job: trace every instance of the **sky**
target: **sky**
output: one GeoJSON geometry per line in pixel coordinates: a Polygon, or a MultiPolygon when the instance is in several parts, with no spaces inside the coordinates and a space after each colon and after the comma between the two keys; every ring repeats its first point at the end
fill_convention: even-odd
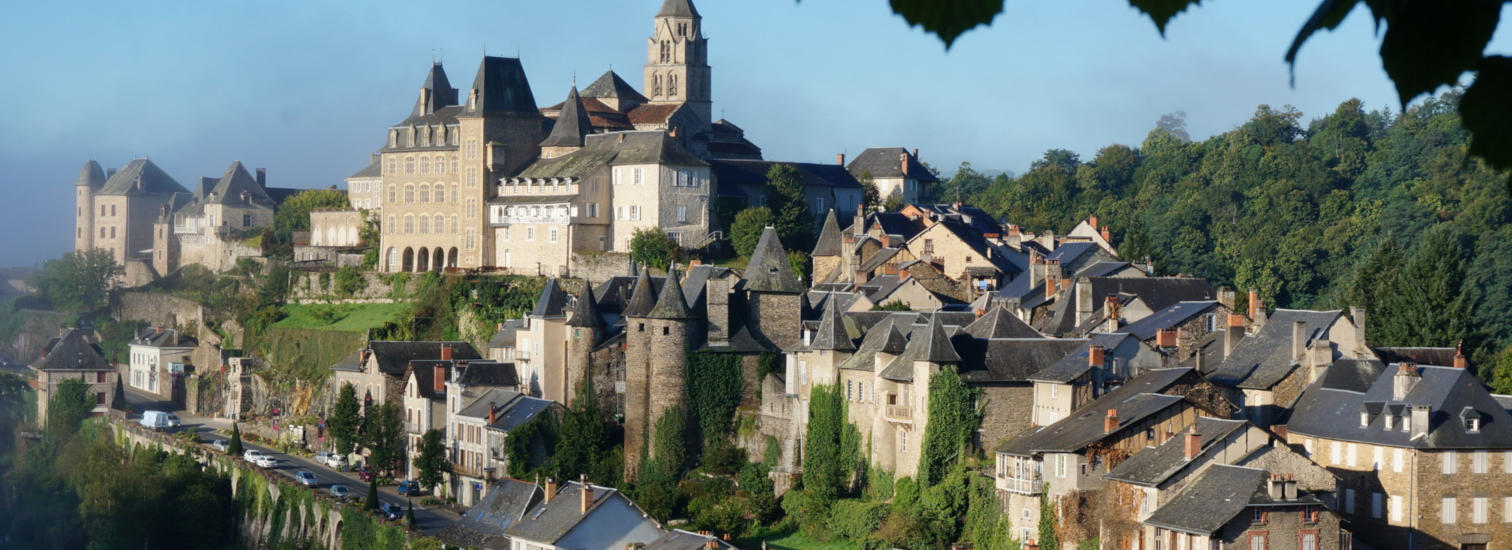
{"type": "MultiPolygon", "coordinates": [[[[365,166],[390,125],[406,118],[433,58],[443,62],[454,88],[467,89],[483,54],[521,57],[538,105],[557,104],[575,81],[583,87],[610,68],[638,87],[658,0],[462,0],[449,2],[285,0],[17,2],[0,21],[0,51],[5,51],[7,78],[0,86],[0,232],[0,265],[32,265],[72,247],[74,183],[82,163],[94,158],[110,169],[147,156],[187,188],[200,176],[219,176],[233,160],[268,169],[269,186],[312,188],[330,187],[365,166]]],[[[715,113],[742,127],[769,160],[833,162],[835,154],[893,145],[919,149],[922,160],[951,173],[964,160],[979,170],[1022,172],[1048,148],[1068,148],[1088,159],[1109,143],[1138,145],[1162,114],[1184,110],[1190,135],[1198,139],[1231,129],[1249,118],[1259,104],[1294,105],[1310,119],[1326,115],[1345,99],[1360,98],[1369,108],[1399,108],[1398,97],[1379,64],[1379,38],[1367,11],[1358,7],[1337,31],[1315,35],[1302,50],[1292,87],[1283,55],[1317,1],[1217,0],[1177,15],[1162,38],[1149,19],[1121,1],[1010,1],[992,24],[966,33],[951,48],[892,14],[886,0],[704,0],[697,2],[710,50],[715,113]]],[[[1512,51],[1511,31],[1501,28],[1487,51],[1512,51]]]]}

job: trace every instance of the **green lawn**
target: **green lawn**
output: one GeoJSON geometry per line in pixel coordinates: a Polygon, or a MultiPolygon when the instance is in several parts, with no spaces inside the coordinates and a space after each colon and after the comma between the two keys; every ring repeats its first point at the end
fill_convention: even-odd
{"type": "Polygon", "coordinates": [[[712,262],[712,264],[733,269],[741,270],[745,269],[749,260],[748,258],[739,256],[734,256],[732,257],[712,262]]]}
{"type": "Polygon", "coordinates": [[[774,537],[764,539],[769,550],[856,550],[857,546],[851,542],[837,540],[828,542],[816,540],[803,534],[799,531],[794,531],[790,533],[765,533],[739,540],[736,542],[741,548],[760,549],[763,536],[774,537]]]}
{"type": "Polygon", "coordinates": [[[291,304],[284,307],[285,317],[271,326],[279,328],[329,330],[351,332],[364,332],[372,328],[376,328],[396,319],[410,308],[410,303],[391,303],[389,304],[291,304]]]}

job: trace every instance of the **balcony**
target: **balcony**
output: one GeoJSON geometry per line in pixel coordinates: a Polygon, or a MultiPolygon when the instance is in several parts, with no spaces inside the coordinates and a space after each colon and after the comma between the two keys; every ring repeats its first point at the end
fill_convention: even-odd
{"type": "Polygon", "coordinates": [[[1033,477],[1016,477],[1000,476],[996,478],[996,487],[1000,490],[1031,496],[1040,494],[1043,489],[1043,480],[1037,476],[1033,477]]]}
{"type": "Polygon", "coordinates": [[[890,421],[911,424],[913,419],[911,406],[902,405],[887,405],[884,410],[884,418],[890,421]]]}

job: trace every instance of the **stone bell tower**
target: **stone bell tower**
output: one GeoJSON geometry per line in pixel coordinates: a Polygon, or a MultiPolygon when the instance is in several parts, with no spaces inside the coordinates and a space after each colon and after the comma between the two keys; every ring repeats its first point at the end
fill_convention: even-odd
{"type": "Polygon", "coordinates": [[[644,94],[654,104],[684,104],[698,117],[705,128],[712,122],[711,73],[707,58],[707,40],[701,33],[701,17],[690,0],[665,0],[654,19],[653,35],[648,39],[648,60],[644,68],[644,94]]]}

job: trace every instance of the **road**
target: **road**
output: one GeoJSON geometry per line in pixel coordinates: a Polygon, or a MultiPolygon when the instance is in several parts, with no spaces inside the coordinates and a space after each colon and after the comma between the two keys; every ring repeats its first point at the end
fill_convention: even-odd
{"type": "MultiPolygon", "coordinates": [[[[352,502],[359,502],[367,496],[367,482],[361,481],[355,473],[341,472],[317,463],[313,459],[283,453],[273,449],[243,441],[244,447],[261,451],[277,459],[279,464],[273,470],[293,480],[296,471],[309,471],[316,477],[317,483],[313,488],[319,491],[327,491],[332,484],[346,485],[352,492],[352,502]]],[[[431,535],[461,518],[458,514],[442,507],[422,506],[417,498],[413,502],[418,530],[431,535]]],[[[179,411],[182,429],[196,432],[207,444],[214,440],[228,440],[227,436],[217,433],[219,429],[230,430],[230,420],[188,416],[179,411]]],[[[170,410],[172,405],[155,401],[150,397],[128,390],[128,400],[136,410],[170,410]]],[[[403,510],[408,504],[407,497],[399,495],[394,486],[380,486],[379,497],[381,501],[397,505],[403,510]]],[[[140,419],[139,414],[133,414],[132,420],[140,419]]]]}

